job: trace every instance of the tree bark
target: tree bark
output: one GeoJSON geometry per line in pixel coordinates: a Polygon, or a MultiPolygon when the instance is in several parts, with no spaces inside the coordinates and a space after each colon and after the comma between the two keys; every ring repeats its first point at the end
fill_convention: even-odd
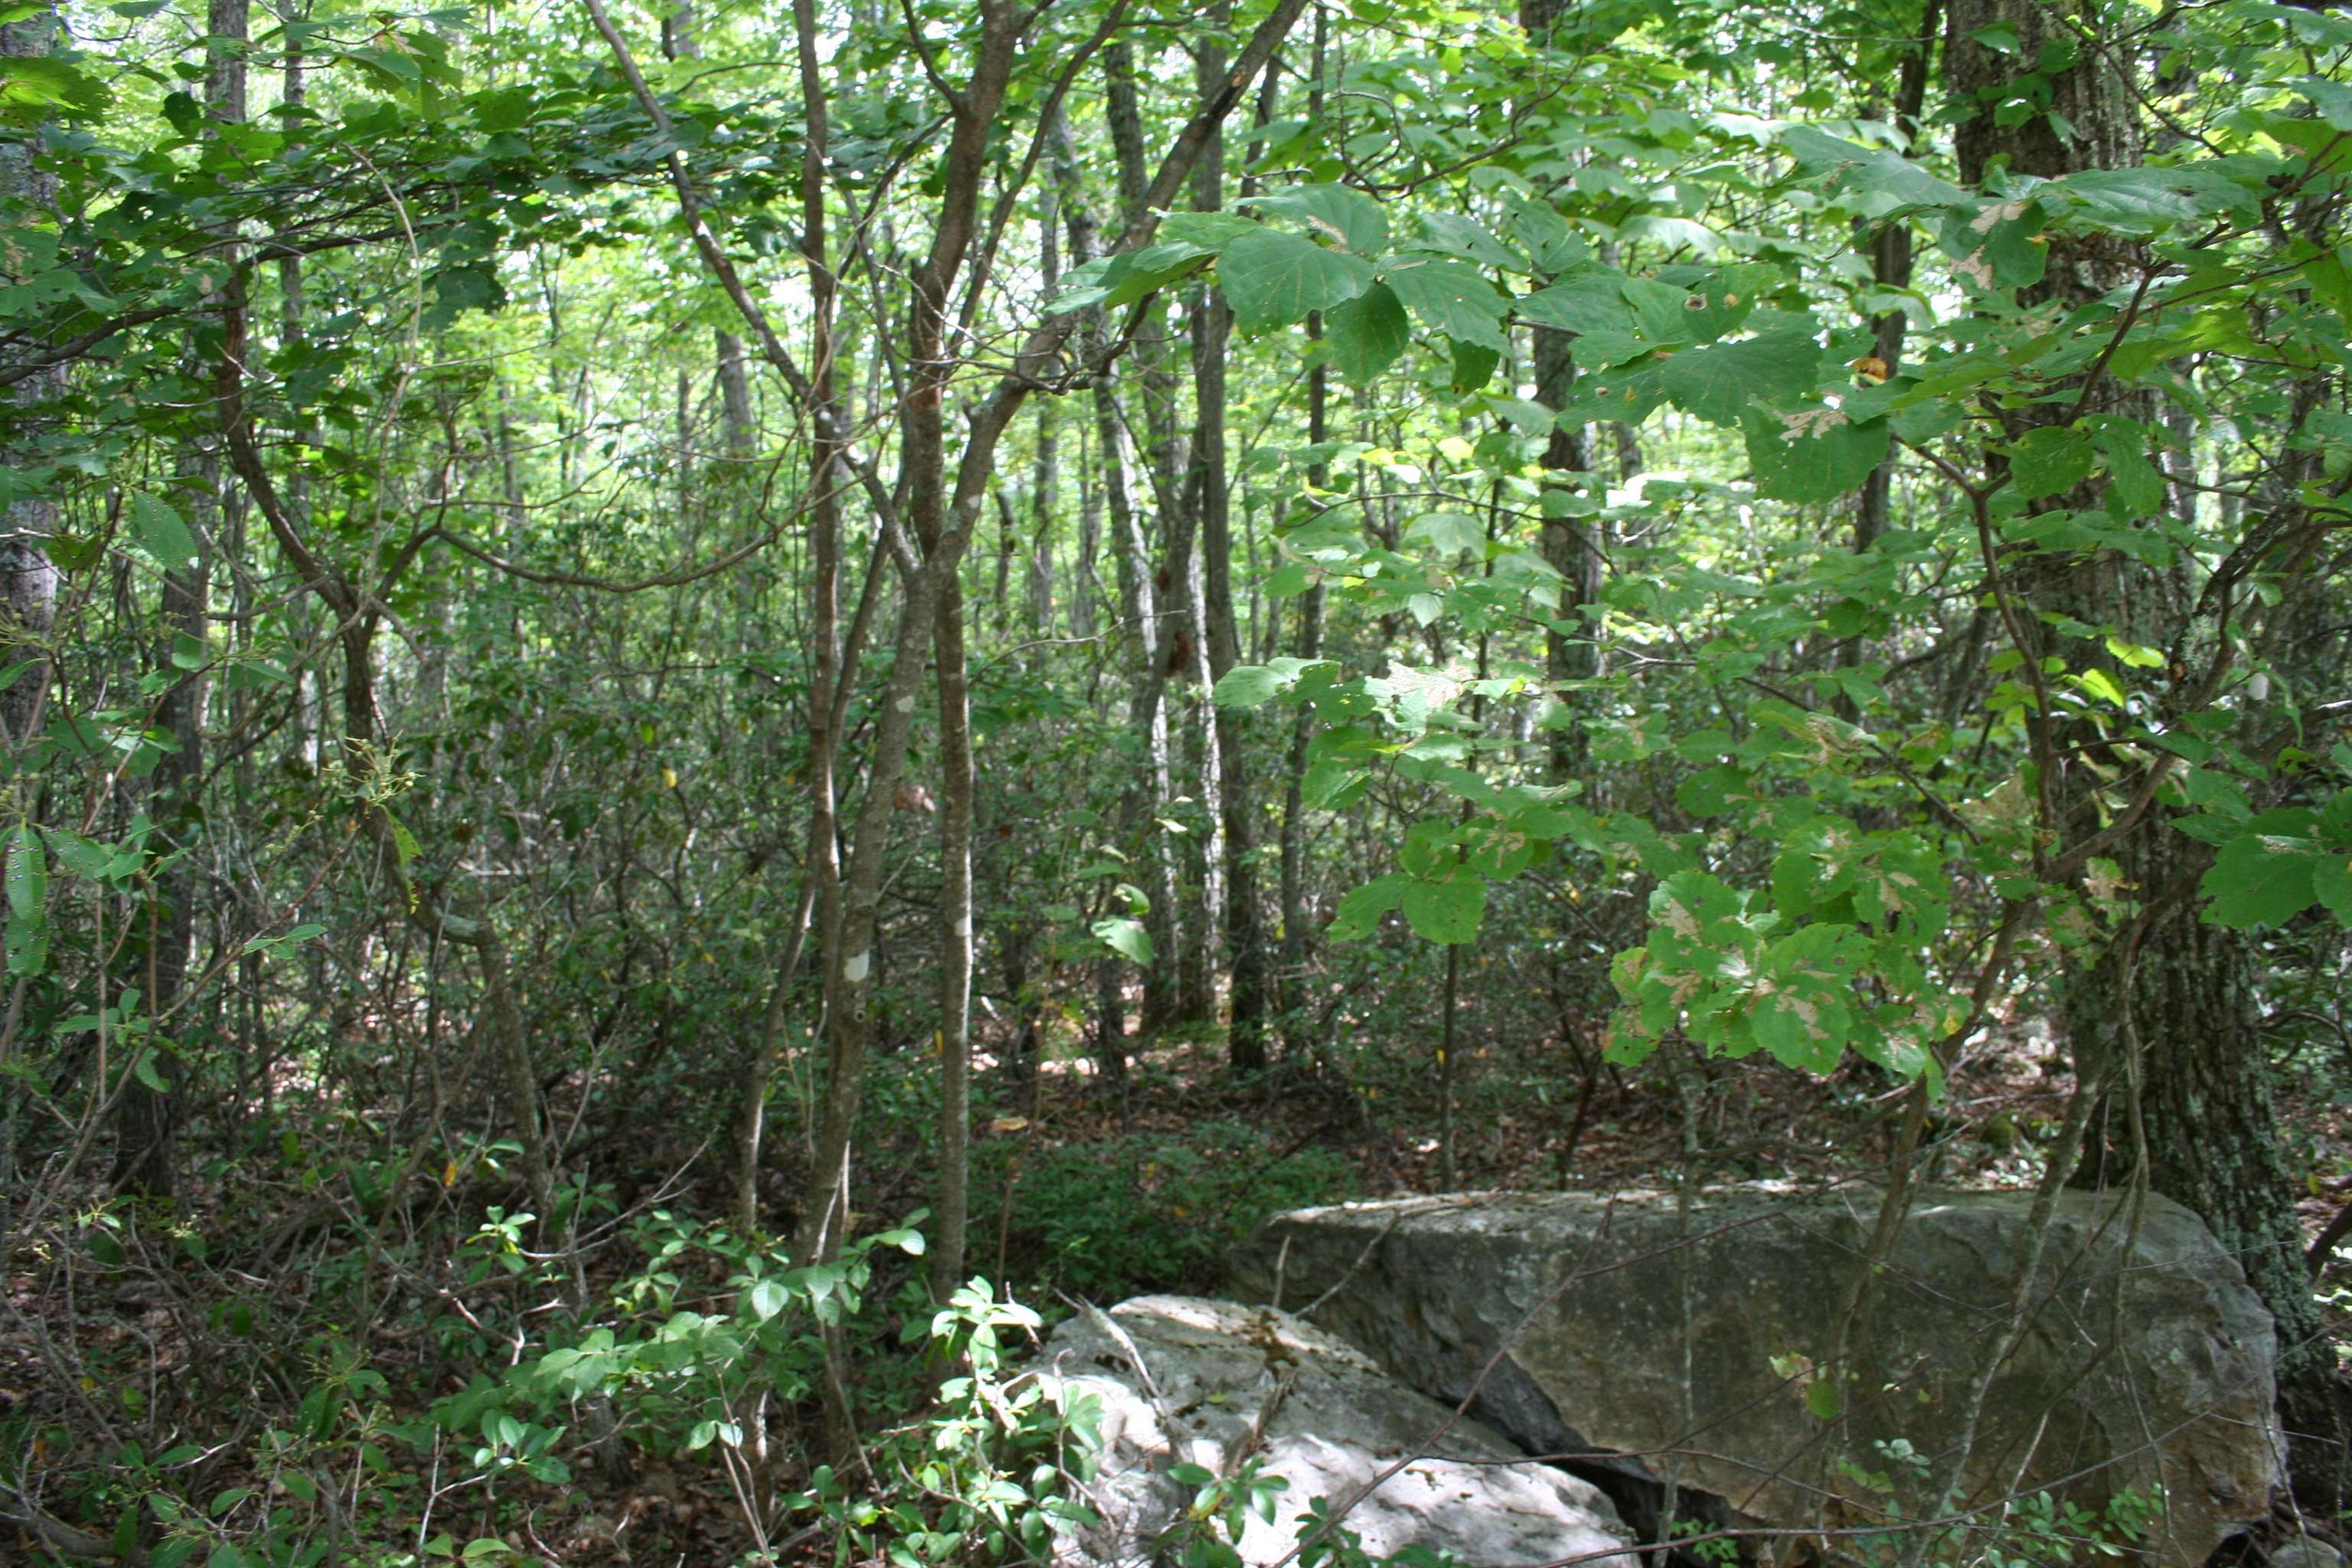
{"type": "MultiPolygon", "coordinates": [[[[204,780],[203,724],[205,701],[211,556],[220,518],[221,468],[217,436],[208,431],[193,438],[183,458],[176,499],[189,510],[199,551],[195,559],[164,573],[156,668],[187,669],[156,705],[154,725],[172,737],[173,745],[160,757],[150,781],[151,811],[176,852],[152,887],[144,982],[149,1014],[159,1021],[181,1006],[194,935],[194,898],[204,780]]],[[[113,1178],[117,1187],[163,1199],[174,1194],[177,1131],[185,1108],[186,1062],[177,1043],[158,1037],[149,1047],[161,1089],[135,1077],[126,1086],[118,1113],[119,1140],[113,1178]]],[[[238,125],[246,120],[248,0],[211,0],[207,19],[205,98],[207,121],[215,125],[238,125]]]]}
{"type": "MultiPolygon", "coordinates": [[[[828,1014],[833,1007],[832,959],[837,954],[842,921],[835,766],[841,698],[846,686],[839,630],[840,493],[846,480],[840,439],[848,427],[837,384],[834,323],[838,283],[831,263],[825,188],[829,123],[814,0],[793,0],[796,60],[805,106],[803,155],[801,172],[802,250],[809,268],[811,353],[808,395],[818,413],[811,451],[809,529],[812,563],[806,770],[810,817],[803,866],[803,903],[814,904],[819,952],[827,966],[824,990],[828,1014]]],[[[773,981],[765,1035],[746,1075],[735,1120],[736,1218],[747,1234],[757,1229],[765,1104],[772,1085],[804,939],[797,921],[773,981]]],[[[728,384],[726,351],[731,342],[748,403],[740,340],[720,334],[722,389],[728,384]]],[[[730,448],[736,421],[730,395],[730,448]]]]}
{"type": "MultiPolygon", "coordinates": [[[[43,711],[49,676],[47,644],[53,626],[58,577],[47,552],[47,541],[57,527],[58,509],[53,497],[38,492],[13,498],[0,521],[0,649],[10,677],[0,695],[0,742],[15,752],[28,742],[43,711]]],[[[15,382],[8,437],[0,439],[0,467],[20,477],[37,468],[48,407],[66,392],[67,368],[61,362],[15,382]]],[[[38,162],[39,137],[36,131],[0,140],[0,202],[20,204],[28,220],[55,207],[57,178],[38,162]]],[[[38,58],[47,56],[58,25],[55,11],[47,11],[0,26],[0,58],[38,58]]],[[[27,353],[38,354],[38,344],[27,344],[27,353]]]]}
{"type": "MultiPolygon", "coordinates": [[[[1546,637],[1546,677],[1553,696],[1546,714],[1551,776],[1556,784],[1580,777],[1585,770],[1585,737],[1571,688],[1596,674],[1597,650],[1585,612],[1599,602],[1603,574],[1597,520],[1570,513],[1592,510],[1593,497],[1580,493],[1592,483],[1589,428],[1555,426],[1548,440],[1543,460],[1548,476],[1540,542],[1544,560],[1560,575],[1561,586],[1546,637]]],[[[1553,329],[1532,328],[1532,366],[1536,403],[1554,411],[1566,406],[1579,373],[1570,356],[1571,334],[1553,329]]],[[[1548,48],[1566,7],[1564,0],[1520,0],[1518,21],[1535,47],[1548,48]]]]}
{"type": "MultiPolygon", "coordinates": [[[[1228,1065],[1240,1074],[1263,1071],[1269,1064],[1267,963],[1258,876],[1256,795],[1245,743],[1252,719],[1246,710],[1214,705],[1212,700],[1223,830],[1225,952],[1228,972],[1228,1065]]],[[[1228,353],[1233,318],[1221,289],[1206,289],[1193,312],[1192,328],[1197,424],[1193,447],[1194,487],[1200,511],[1208,687],[1223,678],[1240,659],[1232,584],[1231,484],[1226,448],[1228,353]]],[[[1195,181],[1195,205],[1206,212],[1223,207],[1222,136],[1204,153],[1195,181]]],[[[1197,47],[1202,99],[1213,92],[1226,71],[1223,38],[1213,34],[1197,47]]],[[[1211,12],[1210,25],[1221,33],[1230,14],[1223,2],[1211,12]]]]}
{"type": "MultiPolygon", "coordinates": [[[[2137,908],[2063,976],[2061,1014],[2080,1072],[2124,1086],[2117,1118],[2144,1153],[2148,1186],[2193,1208],[2240,1258],[2279,1326],[2279,1395],[2297,1499],[2331,1519],[2347,1493],[2343,1392],[2301,1262],[2301,1229],[2272,1098],[2250,943],[2200,921],[2193,894],[2206,851],[2171,826],[2171,811],[2156,805],[2110,850],[2116,874],[2137,908]]],[[[2031,0],[1950,0],[1945,37],[1946,92],[1966,113],[1954,137],[1962,177],[1974,184],[1999,163],[2013,174],[2055,178],[2079,170],[2125,168],[2140,162],[2140,138],[2126,52],[2095,39],[2068,69],[2046,73],[2051,112],[2003,127],[1988,109],[2005,82],[2040,59],[2044,47],[2073,44],[2074,26],[2031,0]],[[1996,23],[2014,36],[2015,56],[1996,52],[1979,40],[1996,23]]],[[[2194,627],[2178,576],[2107,552],[2087,560],[2046,554],[2011,556],[2007,564],[2016,594],[2029,606],[2027,658],[2058,658],[2073,670],[2115,667],[2100,638],[2067,636],[2061,624],[2112,628],[2140,645],[2176,648],[2194,627]]],[[[2094,761],[2103,751],[2095,730],[2043,717],[2034,750],[2051,820],[2062,841],[2078,843],[2112,816],[2094,761]]],[[[2129,282],[2141,258],[2109,241],[2053,238],[2044,279],[2026,299],[2080,308],[2129,282]]],[[[2011,439],[2036,424],[2072,422],[2077,410],[2148,419],[2157,412],[2149,396],[2106,381],[2074,398],[2039,403],[2011,415],[2011,439]]],[[[2084,510],[2100,502],[2095,483],[2036,503],[2035,510],[2084,510]]]]}

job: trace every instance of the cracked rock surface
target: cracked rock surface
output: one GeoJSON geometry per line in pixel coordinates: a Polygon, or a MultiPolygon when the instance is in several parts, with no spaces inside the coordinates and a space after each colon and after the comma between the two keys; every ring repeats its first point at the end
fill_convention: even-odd
{"type": "Polygon", "coordinates": [[[1290,1552],[1311,1499],[1352,1500],[1401,1459],[1409,1461],[1345,1516],[1376,1557],[1415,1544],[1451,1553],[1471,1568],[1517,1568],[1593,1552],[1593,1568],[1636,1568],[1615,1510],[1593,1485],[1526,1458],[1494,1429],[1465,1416],[1430,1444],[1453,1410],[1392,1380],[1353,1347],[1279,1310],[1189,1297],[1149,1296],[1073,1319],[1054,1331],[1036,1366],[1066,1394],[1092,1393],[1103,1400],[1103,1467],[1089,1497],[1103,1523],[1062,1542],[1066,1563],[1132,1565],[1151,1562],[1167,1531],[1183,1521],[1195,1489],[1168,1479],[1168,1465],[1185,1462],[1227,1477],[1255,1457],[1265,1475],[1286,1480],[1271,1523],[1252,1514],[1239,1546],[1243,1562],[1264,1568],[1290,1552]]]}
{"type": "MultiPolygon", "coordinates": [[[[1715,1494],[1745,1518],[1785,1529],[1872,1528],[1926,1510],[1915,1490],[1926,1459],[1957,1447],[1968,1388],[2010,1312],[2028,1248],[2030,1192],[1922,1192],[1852,1325],[1843,1368],[1828,1369],[1837,1317],[1875,1219],[1880,1194],[1748,1184],[1695,1194],[1686,1215],[1672,1194],[1475,1194],[1340,1205],[1277,1215],[1235,1264],[1244,1298],[1316,1306],[1313,1321],[1360,1347],[1392,1375],[1444,1401],[1459,1401],[1502,1347],[1472,1409],[1534,1452],[1613,1451],[1606,1465],[1715,1494]]],[[[2283,1440],[2273,1404],[2273,1325],[2234,1259],[2196,1216],[2171,1201],[2068,1192],[2060,1198],[2021,1341],[1991,1378],[1962,1486],[1963,1505],[1998,1521],[2001,1498],[2047,1488],[2095,1511],[2122,1489],[2163,1489],[2168,1507],[2153,1555],[2172,1565],[2200,1564],[2221,1539],[2264,1515],[2282,1479],[2283,1440]]]]}

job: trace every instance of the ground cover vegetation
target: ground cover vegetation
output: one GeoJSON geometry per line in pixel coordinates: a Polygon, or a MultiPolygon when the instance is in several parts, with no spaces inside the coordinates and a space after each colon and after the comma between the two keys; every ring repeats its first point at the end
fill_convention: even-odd
{"type": "MultiPolygon", "coordinates": [[[[2339,1108],[2352,1090],[2352,12],[2256,0],[1811,0],[1770,9],[1707,0],[927,0],[361,8],[332,0],[0,4],[0,687],[6,978],[0,1041],[0,1512],[21,1560],[266,1563],[782,1558],[1017,1562],[1049,1540],[1091,1435],[1015,1369],[1038,1311],[1216,1279],[1225,1249],[1280,1207],[1391,1191],[1794,1175],[1882,1184],[1881,1241],[1932,1182],[2153,1190],[2203,1216],[2276,1316],[2297,1501],[2325,1525],[2347,1501],[2334,1202],[2352,1175],[2339,1108]]],[[[1188,1561],[1214,1562],[1247,1479],[1206,1477],[1188,1561]]]]}

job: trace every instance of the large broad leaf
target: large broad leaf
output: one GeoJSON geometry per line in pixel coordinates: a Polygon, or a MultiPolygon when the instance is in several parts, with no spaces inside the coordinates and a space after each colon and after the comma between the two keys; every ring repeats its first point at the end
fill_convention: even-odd
{"type": "Polygon", "coordinates": [[[1382,274],[1385,284],[1424,326],[1457,342],[1502,351],[1507,346],[1501,321],[1507,301],[1479,270],[1454,261],[1430,258],[1392,266],[1382,274]]]}
{"type": "Polygon", "coordinates": [[[103,112],[111,100],[110,91],[101,83],[66,60],[42,56],[0,58],[0,121],[28,125],[51,118],[92,118],[103,112]]]}
{"type": "Polygon", "coordinates": [[[5,879],[7,910],[5,944],[7,973],[12,979],[23,981],[45,971],[49,934],[47,921],[47,866],[41,837],[29,825],[20,825],[7,836],[5,879]]]}
{"type": "Polygon", "coordinates": [[[1782,132],[1781,144],[1809,174],[1832,177],[1841,192],[1874,199],[1864,205],[1878,211],[1961,204],[1969,200],[1967,191],[1928,174],[1916,163],[1890,150],[1864,147],[1809,127],[1798,126],[1782,132]]]}
{"type": "Polygon", "coordinates": [[[1815,923],[1766,946],[1748,995],[1747,1022],[1757,1042],[1784,1065],[1821,1075],[1836,1068],[1852,1028],[1853,984],[1864,944],[1851,926],[1815,923]]]}
{"type": "Polygon", "coordinates": [[[1710,343],[1736,330],[1754,311],[1763,294],[1780,282],[1780,269],[1766,264],[1744,263],[1720,268],[1691,289],[1684,301],[1677,331],[1686,342],[1710,343]]]}
{"type": "Polygon", "coordinates": [[[1518,300],[1513,304],[1517,315],[1531,323],[1584,335],[1612,335],[1633,342],[1636,339],[1634,315],[1618,285],[1618,277],[1604,268],[1594,267],[1580,269],[1518,300]]]}
{"type": "Polygon", "coordinates": [[[1280,656],[1263,666],[1235,665],[1213,687],[1213,700],[1222,707],[1255,707],[1294,687],[1311,673],[1319,672],[1326,679],[1336,667],[1332,661],[1306,659],[1291,656],[1280,656]]]}
{"type": "Polygon", "coordinates": [[[1341,185],[1326,184],[1294,187],[1254,198],[1246,205],[1299,219],[1328,240],[1360,257],[1376,256],[1386,247],[1389,235],[1388,218],[1378,202],[1362,193],[1341,185]]]}
{"type": "Polygon", "coordinates": [[[127,509],[131,537],[143,552],[170,570],[178,571],[195,563],[200,551],[194,534],[174,509],[160,499],[141,491],[129,498],[127,509]]]}
{"type": "Polygon", "coordinates": [[[45,909],[48,882],[46,850],[40,835],[30,825],[19,825],[8,834],[5,855],[5,894],[8,911],[18,916],[31,916],[45,909]]]}
{"type": "Polygon", "coordinates": [[[2218,170],[2190,164],[2176,167],[2079,171],[2035,190],[2035,200],[2074,221],[2135,235],[2160,235],[2172,226],[2220,213],[2241,220],[2259,216],[2261,203],[2254,190],[2218,170]],[[2072,199],[2071,205],[2055,199],[2060,191],[2072,199]]]}
{"type": "Polygon", "coordinates": [[[1327,933],[1332,940],[1349,940],[1363,936],[1376,928],[1381,916],[1402,903],[1407,884],[1414,879],[1400,872],[1390,872],[1342,897],[1327,933]]]}
{"type": "Polygon", "coordinates": [[[2242,929],[2260,924],[2277,928],[2312,904],[2317,895],[2315,876],[2320,858],[2313,839],[2252,832],[2226,843],[2201,881],[2200,890],[2210,901],[2202,918],[2212,924],[2242,929]]]}
{"type": "Polygon", "coordinates": [[[1674,353],[1659,368],[1660,386],[1676,406],[1717,425],[1738,425],[1750,405],[1792,405],[1813,392],[1822,351],[1811,336],[1801,331],[1783,330],[1762,336],[1674,353]]]}
{"type": "Polygon", "coordinates": [[[1451,945],[1466,944],[1475,939],[1483,918],[1486,899],[1486,880],[1465,868],[1442,880],[1418,877],[1409,880],[1401,899],[1405,917],[1416,933],[1430,942],[1451,945]]]}
{"type": "Polygon", "coordinates": [[[2088,435],[2067,426],[2033,429],[2008,448],[2012,482],[2021,499],[2031,500],[2063,492],[2088,476],[2095,461],[2094,446],[2088,435]]]}
{"type": "Polygon", "coordinates": [[[1374,280],[1373,268],[1360,258],[1316,244],[1303,236],[1263,229],[1237,240],[1226,249],[1218,263],[1219,277],[1239,325],[1253,331],[1298,322],[1316,310],[1328,311],[1363,292],[1374,280]]]}
{"type": "Polygon", "coordinates": [[[1410,341],[1410,323],[1397,297],[1386,285],[1375,283],[1362,293],[1326,313],[1324,321],[1331,363],[1351,384],[1364,385],[1388,368],[1402,353],[1410,341]]]}
{"type": "Polygon", "coordinates": [[[1691,870],[1671,875],[1654,891],[1648,903],[1652,925],[1646,947],[1660,966],[1669,971],[1707,968],[1723,955],[1745,948],[1750,934],[1745,923],[1746,899],[1709,871],[1691,870]]]}
{"type": "Polygon", "coordinates": [[[1091,927],[1093,933],[1111,949],[1139,964],[1148,965],[1153,962],[1154,948],[1148,931],[1139,921],[1125,917],[1112,917],[1096,921],[1091,927]]]}
{"type": "Polygon", "coordinates": [[[1824,405],[1790,414],[1751,407],[1743,422],[1743,433],[1759,495],[1802,505],[1824,502],[1859,489],[1885,457],[1890,447],[1890,433],[1884,418],[1856,425],[1841,411],[1824,405]]]}
{"type": "Polygon", "coordinates": [[[1478,221],[1462,214],[1438,212],[1423,215],[1416,246],[1507,271],[1525,271],[1528,264],[1478,221]]]}
{"type": "Polygon", "coordinates": [[[1112,308],[1136,300],[1200,268],[1213,252],[1192,240],[1169,240],[1096,259],[1066,275],[1049,310],[1055,314],[1097,306],[1112,308]]]}
{"type": "Polygon", "coordinates": [[[2314,890],[2319,901],[2344,925],[2352,928],[2352,849],[2337,847],[2322,852],[2315,864],[2313,879],[2314,890]]]}

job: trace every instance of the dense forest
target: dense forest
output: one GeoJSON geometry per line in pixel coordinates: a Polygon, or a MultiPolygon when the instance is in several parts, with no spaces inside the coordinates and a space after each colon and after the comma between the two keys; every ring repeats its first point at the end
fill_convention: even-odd
{"type": "MultiPolygon", "coordinates": [[[[1055,1554],[1097,1434],[1021,1366],[1035,1329],[1145,1290],[1220,1290],[1232,1253],[1279,1210],[1415,1193],[1705,1191],[1771,1178],[1860,1194],[1867,1222],[1834,1342],[1924,1192],[2015,1191],[2034,1240],[1954,1449],[1896,1454],[1911,1528],[1806,1546],[1824,1561],[2040,1565],[2129,1549],[2091,1529],[1941,1519],[2067,1194],[2174,1201],[2204,1223],[2272,1320],[2286,1475],[2264,1536],[2338,1531],[2352,1496],[2346,1339],[2352,1117],[2352,11],[2263,0],[883,0],[360,6],[335,0],[0,0],[0,686],[6,981],[0,1047],[0,1556],[29,1563],[1027,1563],[1055,1554]]],[[[1692,1565],[1802,1561],[1735,1528],[1694,1537],[1672,1481],[1644,1551],[1692,1565]]],[[[1169,1563],[1231,1564],[1251,1487],[1209,1471],[1169,1563]]],[[[1306,1546],[1307,1568],[1369,1560],[1337,1526],[1306,1546]]],[[[1822,1423],[1862,1394],[1803,1368],[1822,1423]]]]}

